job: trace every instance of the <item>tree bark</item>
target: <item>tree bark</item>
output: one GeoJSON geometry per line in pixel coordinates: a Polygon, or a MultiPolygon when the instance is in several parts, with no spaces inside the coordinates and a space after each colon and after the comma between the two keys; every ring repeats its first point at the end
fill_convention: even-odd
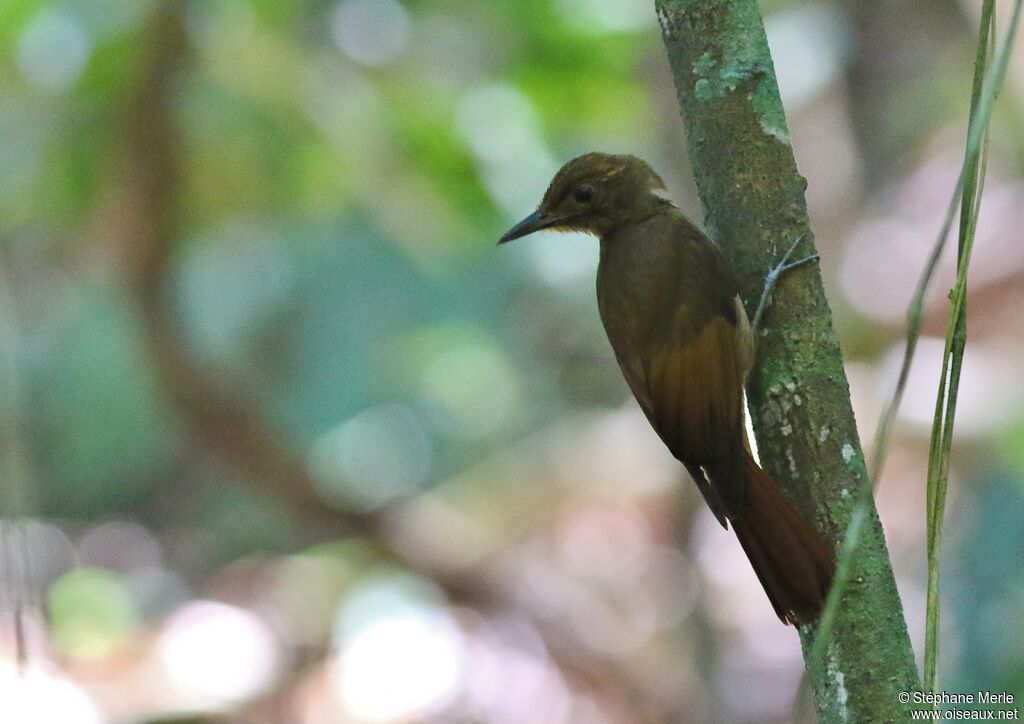
{"type": "MultiPolygon", "coordinates": [[[[767,272],[799,236],[805,238],[793,258],[815,252],[804,195],[806,181],[797,170],[757,0],[656,0],[657,10],[687,132],[689,151],[710,234],[720,243],[737,268],[749,312],[757,301],[767,272]]],[[[762,465],[838,550],[863,485],[869,484],[831,314],[816,265],[807,265],[782,277],[757,337],[758,359],[748,383],[748,397],[762,465]]],[[[921,688],[883,533],[872,500],[825,654],[810,675],[820,722],[882,722],[907,720],[908,712],[898,695],[921,688]]],[[[817,627],[804,627],[799,631],[806,659],[817,627]]]]}

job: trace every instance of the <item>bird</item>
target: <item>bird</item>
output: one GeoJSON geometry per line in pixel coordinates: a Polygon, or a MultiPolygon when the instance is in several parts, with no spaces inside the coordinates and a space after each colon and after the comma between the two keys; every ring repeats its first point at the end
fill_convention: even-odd
{"type": "MultiPolygon", "coordinates": [[[[599,238],[600,250],[596,284],[599,315],[621,372],[644,414],[666,447],[686,467],[715,518],[727,530],[730,524],[779,618],[784,624],[809,624],[819,617],[835,571],[833,550],[752,456],[744,424],[743,389],[754,359],[754,334],[740,295],[738,274],[719,246],[666,197],[664,181],[646,162],[634,156],[591,152],[569,160],[555,175],[536,210],[500,237],[499,245],[542,230],[586,232],[599,238]]],[[[768,277],[773,283],[780,273],[807,260],[778,265],[768,277]]],[[[764,305],[770,288],[767,284],[760,304],[764,305]]]]}

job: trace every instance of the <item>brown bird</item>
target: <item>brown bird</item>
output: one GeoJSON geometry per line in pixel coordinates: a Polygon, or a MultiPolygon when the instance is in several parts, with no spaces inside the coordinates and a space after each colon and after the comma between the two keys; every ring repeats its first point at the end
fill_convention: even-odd
{"type": "MultiPolygon", "coordinates": [[[[753,360],[754,338],[740,295],[737,274],[718,246],[657,192],[665,190],[663,180],[643,161],[633,156],[590,153],[569,161],[555,176],[536,211],[503,235],[500,244],[543,229],[587,232],[600,238],[600,261],[597,276],[597,297],[601,319],[624,377],[652,426],[675,457],[686,466],[714,515],[726,529],[729,521],[780,619],[786,623],[809,623],[818,617],[834,573],[833,552],[751,456],[744,426],[742,390],[753,360]]],[[[803,261],[785,265],[785,258],[768,279],[803,261]]],[[[767,299],[770,283],[761,299],[767,299]]]]}

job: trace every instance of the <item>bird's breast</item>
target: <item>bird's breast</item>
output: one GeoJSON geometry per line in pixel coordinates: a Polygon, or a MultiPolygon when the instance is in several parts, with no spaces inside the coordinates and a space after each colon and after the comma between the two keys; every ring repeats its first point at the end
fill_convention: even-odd
{"type": "Polygon", "coordinates": [[[617,352],[624,349],[639,353],[662,340],[667,331],[679,328],[680,323],[686,320],[696,299],[686,295],[687,288],[693,286],[688,277],[700,272],[682,258],[679,240],[660,240],[647,235],[635,234],[630,237],[617,239],[613,242],[603,242],[597,280],[597,294],[599,311],[609,339],[617,352]]]}

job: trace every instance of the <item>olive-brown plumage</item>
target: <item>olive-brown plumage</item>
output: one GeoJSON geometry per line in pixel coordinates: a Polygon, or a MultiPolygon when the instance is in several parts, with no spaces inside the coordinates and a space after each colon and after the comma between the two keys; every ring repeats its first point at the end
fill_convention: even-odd
{"type": "Polygon", "coordinates": [[[716,518],[727,528],[729,521],[781,620],[787,623],[806,623],[818,617],[835,568],[830,549],[752,458],[743,427],[742,388],[753,359],[753,339],[733,268],[717,246],[673,205],[656,193],[665,188],[660,178],[645,162],[631,156],[590,153],[568,162],[554,177],[537,211],[507,233],[500,243],[546,228],[587,231],[600,239],[597,297],[601,319],[623,375],[649,421],[674,456],[686,466],[716,518]]]}

